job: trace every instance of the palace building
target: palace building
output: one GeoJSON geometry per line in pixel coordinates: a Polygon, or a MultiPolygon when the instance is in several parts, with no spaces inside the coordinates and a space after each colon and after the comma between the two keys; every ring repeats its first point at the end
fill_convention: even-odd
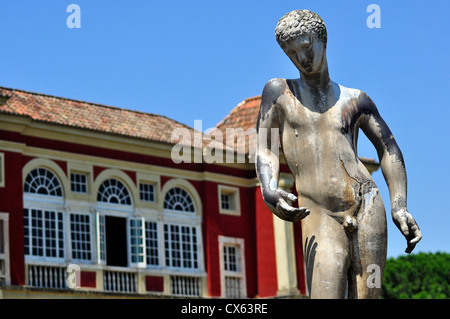
{"type": "MultiPolygon", "coordinates": [[[[238,143],[246,142],[244,162],[223,163],[205,160],[174,163],[172,156],[173,147],[182,141],[171,138],[175,129],[202,135],[202,143],[192,145],[205,155],[211,137],[164,116],[118,108],[15,89],[0,87],[0,298],[79,298],[212,297],[235,298],[296,297],[307,296],[300,223],[288,223],[279,219],[268,210],[261,196],[251,151],[254,141],[248,129],[255,127],[260,101],[259,96],[245,100],[232,110],[216,127],[223,132],[228,128],[242,128],[246,136],[224,141],[223,148],[234,149],[238,143]]],[[[286,165],[281,165],[280,186],[290,192],[294,190],[293,180],[286,165]]],[[[362,159],[369,171],[377,170],[378,165],[374,160],[362,159]]]]}

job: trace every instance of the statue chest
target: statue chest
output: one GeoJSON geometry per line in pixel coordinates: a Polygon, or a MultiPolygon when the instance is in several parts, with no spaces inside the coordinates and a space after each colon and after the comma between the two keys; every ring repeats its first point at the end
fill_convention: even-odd
{"type": "Polygon", "coordinates": [[[312,110],[298,102],[294,103],[285,107],[282,113],[283,121],[283,130],[294,130],[298,132],[298,134],[319,134],[322,132],[332,132],[341,133],[349,131],[348,125],[351,123],[343,115],[343,110],[342,106],[337,104],[334,106],[324,111],[312,110]]]}

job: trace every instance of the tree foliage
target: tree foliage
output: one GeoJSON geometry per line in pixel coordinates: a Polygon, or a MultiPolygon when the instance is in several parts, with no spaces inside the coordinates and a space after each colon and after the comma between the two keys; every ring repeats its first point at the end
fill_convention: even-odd
{"type": "Polygon", "coordinates": [[[395,258],[389,258],[386,263],[385,273],[383,280],[381,298],[392,299],[450,299],[450,254],[438,252],[436,253],[424,253],[420,253],[402,256],[395,258]]]}

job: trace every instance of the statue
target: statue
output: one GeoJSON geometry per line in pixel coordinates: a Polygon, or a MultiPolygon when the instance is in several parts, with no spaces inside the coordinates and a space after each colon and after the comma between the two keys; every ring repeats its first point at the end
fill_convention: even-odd
{"type": "Polygon", "coordinates": [[[407,209],[407,179],[403,156],[389,128],[380,115],[373,101],[363,91],[344,87],[330,80],[326,56],[327,34],[324,22],[317,14],[307,10],[295,10],[281,18],[276,27],[276,39],[280,46],[300,72],[300,79],[272,79],[264,87],[257,124],[258,140],[256,155],[256,170],[265,203],[274,214],[284,220],[293,222],[301,220],[308,290],[311,298],[344,298],[348,287],[348,298],[379,298],[381,284],[371,284],[370,277],[377,270],[382,279],[387,255],[387,229],[385,208],[378,189],[368,171],[357,156],[357,146],[358,130],[362,130],[377,150],[382,171],[390,192],[391,210],[393,221],[407,240],[406,252],[410,253],[421,238],[421,232],[416,222],[407,209]],[[279,169],[279,142],[289,169],[294,177],[298,197],[278,188],[279,169]],[[291,204],[298,199],[298,208],[291,204]]]}

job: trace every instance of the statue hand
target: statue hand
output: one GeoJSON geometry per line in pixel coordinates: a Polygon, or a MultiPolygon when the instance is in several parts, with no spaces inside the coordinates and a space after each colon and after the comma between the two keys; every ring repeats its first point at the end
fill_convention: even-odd
{"type": "Polygon", "coordinates": [[[407,253],[411,253],[414,248],[415,248],[416,244],[420,241],[422,237],[420,229],[415,220],[406,208],[402,208],[392,212],[392,217],[395,224],[399,229],[405,237],[407,241],[407,247],[405,251],[407,253]]]}
{"type": "Polygon", "coordinates": [[[296,196],[283,190],[279,189],[275,191],[280,195],[278,202],[276,206],[276,210],[277,216],[284,220],[293,222],[298,221],[304,218],[310,214],[310,212],[307,208],[303,207],[298,208],[291,206],[288,202],[297,200],[296,196]]]}

